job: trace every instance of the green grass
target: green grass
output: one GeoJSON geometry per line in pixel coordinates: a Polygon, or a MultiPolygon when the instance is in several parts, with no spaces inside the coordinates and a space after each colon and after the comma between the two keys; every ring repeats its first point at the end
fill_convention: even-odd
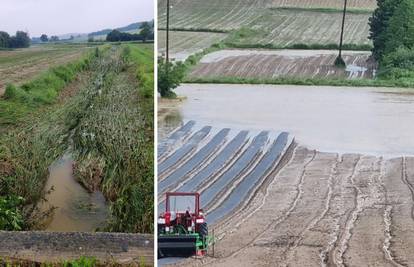
{"type": "Polygon", "coordinates": [[[153,85],[149,76],[153,76],[153,59],[151,46],[121,45],[122,53],[121,71],[110,72],[106,75],[101,88],[101,94],[94,99],[91,106],[78,124],[73,136],[76,164],[75,173],[78,179],[88,188],[97,183],[104,194],[111,202],[110,208],[111,216],[107,230],[119,232],[153,232],[153,184],[154,180],[153,159],[154,148],[153,143],[154,138],[153,129],[153,98],[149,92],[153,85]],[[125,69],[123,65],[130,66],[125,69]]]}
{"type": "MultiPolygon", "coordinates": [[[[299,11],[312,12],[335,13],[343,13],[343,9],[339,8],[335,8],[317,7],[310,7],[306,8],[298,7],[272,7],[274,8],[270,8],[270,10],[279,10],[296,11],[301,12],[299,11]]],[[[347,8],[347,13],[352,14],[372,14],[373,10],[368,9],[354,8],[347,8]]]]}
{"type": "Polygon", "coordinates": [[[368,79],[351,79],[329,78],[295,78],[285,77],[269,79],[234,77],[189,78],[187,77],[184,82],[187,83],[201,83],[234,84],[262,84],[285,85],[296,85],[319,86],[341,86],[364,87],[399,87],[410,88],[414,87],[414,82],[410,80],[397,80],[375,79],[372,80],[368,79]]]}
{"type": "MultiPolygon", "coordinates": [[[[248,44],[234,43],[230,41],[224,41],[224,47],[229,48],[252,49],[269,49],[273,50],[288,49],[313,50],[339,50],[339,44],[332,43],[330,44],[311,44],[297,43],[283,46],[279,45],[271,44],[248,44]]],[[[351,43],[347,44],[343,44],[343,50],[354,51],[372,51],[373,46],[369,44],[354,44],[351,43]]]]}
{"type": "Polygon", "coordinates": [[[34,79],[19,86],[17,86],[10,84],[6,86],[5,94],[1,100],[0,98],[0,128],[6,129],[6,127],[17,125],[26,115],[37,110],[42,106],[49,105],[55,102],[61,90],[77,76],[77,74],[87,69],[89,66],[92,54],[89,54],[76,61],[65,65],[52,68],[45,72],[39,75],[34,79]]]}
{"type": "MultiPolygon", "coordinates": [[[[196,32],[203,32],[220,33],[227,33],[231,31],[227,30],[220,29],[204,28],[185,28],[173,27],[168,29],[171,31],[179,31],[196,32]]],[[[159,26],[158,30],[166,30],[166,28],[160,27],[159,26]]]]}
{"type": "Polygon", "coordinates": [[[82,256],[79,258],[74,260],[68,261],[64,261],[63,263],[63,267],[92,267],[97,266],[97,259],[92,257],[88,257],[82,256]]]}

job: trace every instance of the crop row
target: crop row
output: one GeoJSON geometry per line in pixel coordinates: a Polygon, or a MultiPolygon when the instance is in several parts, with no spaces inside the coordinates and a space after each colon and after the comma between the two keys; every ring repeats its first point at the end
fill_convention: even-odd
{"type": "Polygon", "coordinates": [[[247,50],[221,50],[223,51],[214,52],[204,57],[198,65],[194,68],[190,74],[190,78],[234,77],[259,78],[269,79],[283,77],[317,77],[321,78],[328,77],[373,78],[375,66],[369,60],[370,53],[356,53],[346,52],[343,57],[348,66],[348,70],[334,67],[334,62],[337,56],[337,51],[321,51],[283,50],[279,51],[247,50]]]}
{"type": "MultiPolygon", "coordinates": [[[[196,132],[188,133],[188,128],[192,126],[190,122],[171,136],[172,140],[168,139],[162,143],[163,154],[160,159],[159,178],[158,188],[160,194],[170,191],[192,192],[196,191],[201,193],[201,204],[207,213],[208,223],[215,223],[232,212],[249,199],[252,193],[262,184],[264,180],[276,167],[292,141],[287,133],[281,133],[276,136],[266,131],[251,135],[248,131],[233,132],[229,129],[222,129],[217,132],[207,126],[196,132]],[[170,146],[170,150],[165,148],[170,146]]],[[[165,207],[162,194],[160,195],[159,212],[163,211],[165,207]]]]}

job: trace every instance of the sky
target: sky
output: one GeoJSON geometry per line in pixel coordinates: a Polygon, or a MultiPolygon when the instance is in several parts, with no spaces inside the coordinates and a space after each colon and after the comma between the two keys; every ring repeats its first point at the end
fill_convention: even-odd
{"type": "Polygon", "coordinates": [[[0,31],[4,31],[14,35],[17,30],[28,31],[31,37],[37,37],[44,33],[48,35],[57,35],[71,33],[87,33],[104,29],[121,27],[135,22],[152,20],[154,16],[153,4],[154,0],[0,0],[0,31]]]}

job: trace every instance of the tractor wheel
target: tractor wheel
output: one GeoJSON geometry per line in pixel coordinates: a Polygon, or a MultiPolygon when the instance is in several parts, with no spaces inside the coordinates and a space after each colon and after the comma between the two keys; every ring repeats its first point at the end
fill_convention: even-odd
{"type": "Polygon", "coordinates": [[[207,237],[208,235],[208,228],[207,223],[203,223],[201,225],[200,224],[199,233],[202,238],[203,239],[207,237]]]}

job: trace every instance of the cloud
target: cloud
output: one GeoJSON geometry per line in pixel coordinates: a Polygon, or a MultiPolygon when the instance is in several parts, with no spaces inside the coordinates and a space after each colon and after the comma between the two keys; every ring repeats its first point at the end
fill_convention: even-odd
{"type": "Polygon", "coordinates": [[[44,33],[51,35],[57,35],[67,33],[86,33],[99,30],[106,28],[114,28],[124,26],[134,22],[152,20],[154,16],[153,7],[153,0],[1,0],[0,30],[6,31],[13,34],[15,31],[20,30],[28,31],[31,36],[38,36],[44,33]]]}

